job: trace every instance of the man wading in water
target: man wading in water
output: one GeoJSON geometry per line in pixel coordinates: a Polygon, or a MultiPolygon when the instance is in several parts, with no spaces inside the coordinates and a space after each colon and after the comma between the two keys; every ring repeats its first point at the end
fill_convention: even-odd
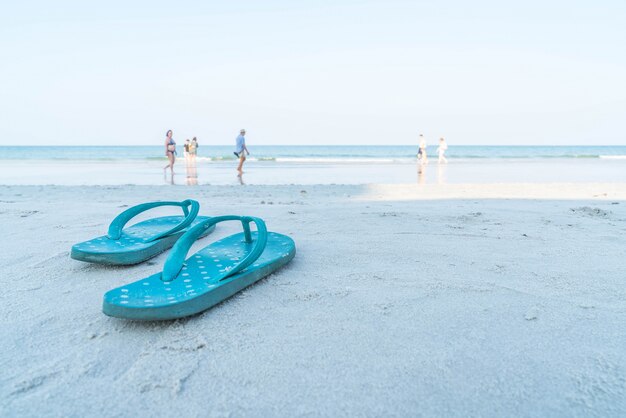
{"type": "Polygon", "coordinates": [[[240,176],[243,172],[242,169],[244,163],[246,159],[246,155],[250,154],[246,146],[245,141],[245,133],[246,133],[245,129],[240,129],[240,135],[236,139],[236,149],[234,153],[239,159],[239,164],[237,170],[240,176]]]}

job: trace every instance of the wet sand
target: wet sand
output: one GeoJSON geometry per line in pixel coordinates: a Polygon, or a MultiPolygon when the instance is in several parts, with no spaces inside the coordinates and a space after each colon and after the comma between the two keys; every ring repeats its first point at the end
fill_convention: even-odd
{"type": "Polygon", "coordinates": [[[166,176],[162,169],[166,161],[140,160],[91,161],[61,160],[6,160],[0,176],[0,184],[21,185],[122,185],[126,184],[147,185],[233,185],[242,183],[251,185],[278,184],[474,184],[513,183],[626,183],[626,160],[586,159],[506,159],[452,160],[446,165],[438,165],[435,159],[425,166],[414,163],[386,163],[380,162],[358,163],[304,163],[261,161],[247,161],[244,166],[245,174],[241,177],[237,176],[235,161],[211,162],[199,158],[195,164],[187,164],[184,158],[178,158],[175,167],[175,173],[173,181],[168,171],[166,176]]]}

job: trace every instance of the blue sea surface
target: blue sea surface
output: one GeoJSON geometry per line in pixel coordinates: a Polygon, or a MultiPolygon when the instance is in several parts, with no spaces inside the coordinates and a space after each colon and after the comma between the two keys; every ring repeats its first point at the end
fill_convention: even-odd
{"type": "MultiPolygon", "coordinates": [[[[318,162],[346,163],[355,162],[412,162],[416,158],[417,146],[280,146],[256,145],[251,144],[249,148],[251,152],[251,160],[271,162],[313,163],[318,162]]],[[[92,160],[110,161],[121,160],[159,160],[165,158],[163,147],[159,146],[4,146],[0,155],[0,159],[7,160],[75,160],[79,161],[92,160]]],[[[626,146],[458,146],[450,145],[445,156],[450,159],[516,159],[585,158],[626,159],[626,146]]],[[[205,145],[201,143],[198,149],[198,159],[205,161],[226,161],[235,159],[233,146],[205,145]]],[[[436,157],[436,146],[428,146],[428,152],[432,157],[436,157]]],[[[178,155],[182,156],[182,146],[178,146],[178,155]]]]}

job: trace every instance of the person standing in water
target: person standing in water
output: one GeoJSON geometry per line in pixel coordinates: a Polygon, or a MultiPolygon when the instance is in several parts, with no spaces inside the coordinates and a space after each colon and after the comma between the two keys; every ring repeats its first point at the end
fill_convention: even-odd
{"type": "Polygon", "coordinates": [[[188,139],[186,139],[184,146],[184,157],[187,161],[189,154],[189,150],[190,140],[188,139]]]}
{"type": "Polygon", "coordinates": [[[240,135],[236,139],[236,149],[234,153],[239,159],[239,164],[237,170],[241,176],[242,173],[243,163],[244,163],[246,159],[246,154],[248,155],[250,154],[246,146],[245,141],[245,133],[246,133],[245,129],[240,129],[240,135]]]}
{"type": "Polygon", "coordinates": [[[418,161],[422,164],[428,164],[428,161],[426,147],[427,147],[425,138],[424,138],[423,134],[420,134],[419,137],[420,140],[419,143],[418,157],[417,155],[418,161]]]}
{"type": "Polygon", "coordinates": [[[193,137],[193,138],[189,144],[188,148],[188,152],[190,157],[194,163],[196,158],[198,145],[196,137],[193,137]]]}
{"type": "Polygon", "coordinates": [[[169,167],[173,176],[173,167],[175,162],[176,156],[176,143],[172,137],[173,133],[172,130],[168,130],[166,134],[165,145],[165,154],[169,161],[168,165],[164,166],[164,172],[169,167]]]}
{"type": "Polygon", "coordinates": [[[442,136],[439,140],[439,145],[437,149],[438,155],[438,162],[439,164],[443,163],[447,163],[447,159],[445,157],[445,151],[446,151],[448,147],[446,142],[444,138],[442,136]]]}

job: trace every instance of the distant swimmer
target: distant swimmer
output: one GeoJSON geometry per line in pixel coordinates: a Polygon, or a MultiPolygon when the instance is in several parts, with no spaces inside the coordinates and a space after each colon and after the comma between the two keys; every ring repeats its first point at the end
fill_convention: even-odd
{"type": "Polygon", "coordinates": [[[246,132],[245,129],[240,129],[240,135],[236,139],[236,149],[234,153],[239,159],[239,164],[237,170],[240,174],[243,173],[242,168],[244,163],[246,159],[246,155],[250,154],[246,146],[245,141],[245,136],[246,132]]]}
{"type": "Polygon", "coordinates": [[[420,141],[419,142],[419,148],[417,157],[419,162],[422,164],[428,164],[428,161],[426,147],[427,147],[425,138],[424,138],[423,134],[420,134],[419,137],[420,141]]]}
{"type": "Polygon", "coordinates": [[[438,155],[438,163],[447,163],[447,159],[445,157],[445,153],[448,147],[446,142],[444,138],[442,136],[439,140],[439,145],[437,149],[438,155]]]}
{"type": "Polygon", "coordinates": [[[176,154],[176,143],[171,136],[173,135],[172,130],[168,130],[166,134],[165,145],[165,154],[169,161],[168,165],[164,166],[164,172],[169,167],[173,176],[173,167],[175,162],[176,154]]]}

